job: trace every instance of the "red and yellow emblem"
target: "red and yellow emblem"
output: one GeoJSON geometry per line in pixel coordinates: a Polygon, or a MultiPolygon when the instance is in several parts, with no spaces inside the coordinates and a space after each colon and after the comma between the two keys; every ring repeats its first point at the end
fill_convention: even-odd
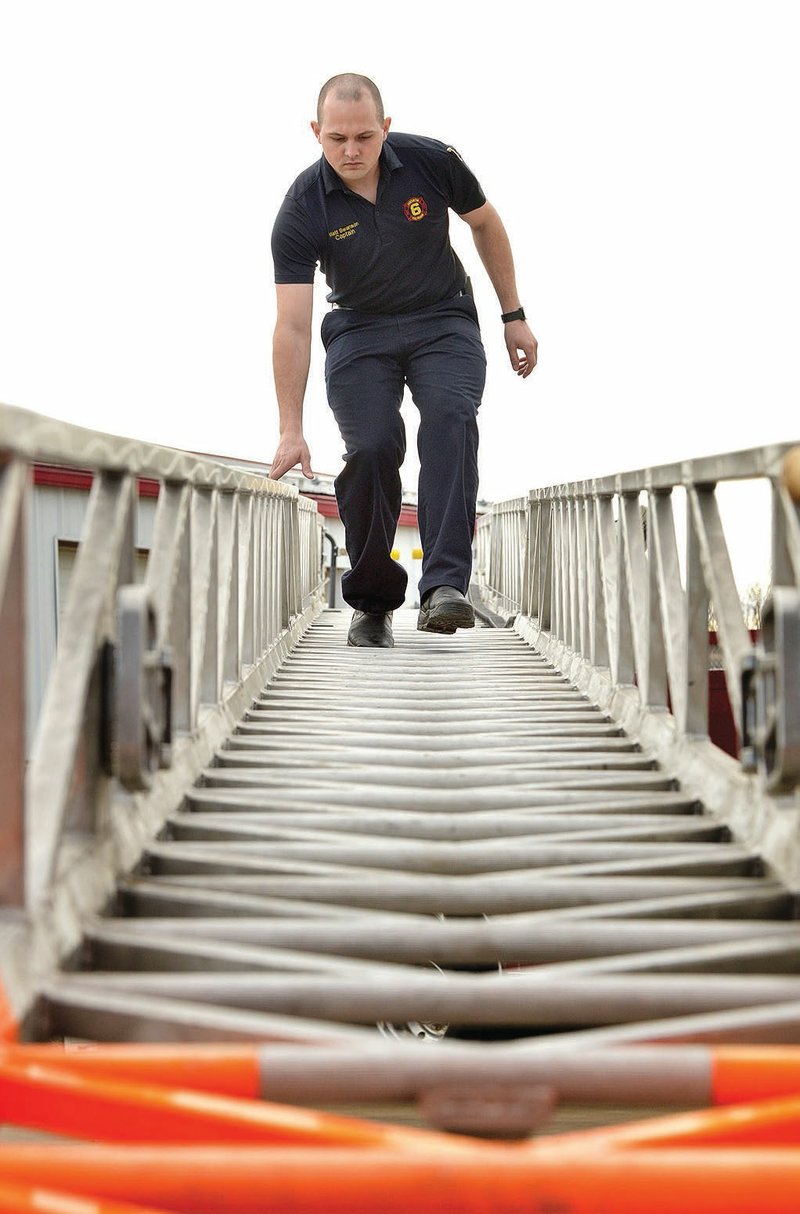
{"type": "Polygon", "coordinates": [[[419,196],[415,196],[406,201],[403,208],[406,219],[410,221],[417,221],[422,219],[428,214],[428,207],[423,197],[419,196]]]}

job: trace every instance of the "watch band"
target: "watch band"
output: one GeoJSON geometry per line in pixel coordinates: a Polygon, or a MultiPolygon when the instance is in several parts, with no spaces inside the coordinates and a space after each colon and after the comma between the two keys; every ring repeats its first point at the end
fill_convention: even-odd
{"type": "Polygon", "coordinates": [[[524,308],[520,307],[515,310],[507,313],[501,314],[501,319],[504,324],[516,320],[526,320],[524,308]]]}

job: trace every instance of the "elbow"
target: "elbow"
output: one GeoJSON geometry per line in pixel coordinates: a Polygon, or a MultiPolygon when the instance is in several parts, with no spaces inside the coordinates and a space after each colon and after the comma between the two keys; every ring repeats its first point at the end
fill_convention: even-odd
{"type": "Polygon", "coordinates": [[[273,346],[293,347],[310,346],[311,340],[311,327],[310,322],[299,322],[279,317],[276,323],[273,336],[273,346]]]}

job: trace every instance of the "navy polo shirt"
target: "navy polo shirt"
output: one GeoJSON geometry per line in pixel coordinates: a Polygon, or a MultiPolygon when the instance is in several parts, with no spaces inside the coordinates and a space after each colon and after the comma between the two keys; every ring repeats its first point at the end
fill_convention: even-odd
{"type": "Polygon", "coordinates": [[[323,157],[296,178],[279,211],[271,237],[276,284],[312,283],[317,265],[322,269],[330,289],[328,301],[344,307],[375,313],[404,313],[427,307],[458,294],[466,287],[467,276],[449,241],[449,207],[461,215],[476,209],[487,202],[479,183],[455,149],[428,137],[390,133],[381,151],[379,184],[375,205],[351,190],[323,157]]]}

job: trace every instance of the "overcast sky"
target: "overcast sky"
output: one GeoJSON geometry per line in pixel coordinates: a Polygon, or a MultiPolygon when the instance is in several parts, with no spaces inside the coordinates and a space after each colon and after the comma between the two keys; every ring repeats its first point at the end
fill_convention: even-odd
{"type": "MultiPolygon", "coordinates": [[[[505,221],[514,250],[522,299],[540,343],[540,366],[526,382],[516,380],[507,364],[497,304],[464,225],[453,217],[453,239],[473,278],[491,368],[482,413],[482,496],[497,499],[540,485],[799,436],[800,192],[797,157],[800,86],[797,3],[726,0],[550,0],[498,6],[443,2],[333,5],[311,0],[288,5],[252,0],[0,0],[0,400],[100,429],[205,451],[269,461],[278,437],[269,355],[274,309],[269,234],[286,187],[320,152],[308,126],[320,84],[338,70],[362,71],[377,80],[397,130],[436,136],[458,147],[505,221]]],[[[336,472],[342,446],[323,397],[321,347],[316,336],[306,424],[316,470],[336,472]]],[[[321,282],[314,330],[326,306],[321,282]]]]}

